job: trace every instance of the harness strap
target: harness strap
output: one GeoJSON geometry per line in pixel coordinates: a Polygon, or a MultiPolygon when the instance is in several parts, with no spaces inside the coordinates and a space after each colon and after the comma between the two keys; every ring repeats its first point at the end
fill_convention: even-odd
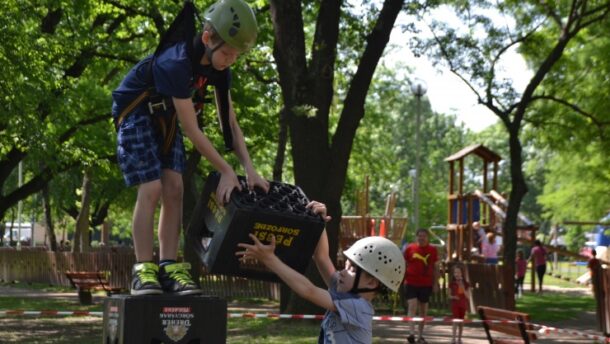
{"type": "Polygon", "coordinates": [[[118,130],[122,122],[129,113],[130,113],[138,106],[150,95],[150,90],[146,90],[143,92],[130,103],[119,115],[115,121],[115,128],[118,132],[118,130]]]}

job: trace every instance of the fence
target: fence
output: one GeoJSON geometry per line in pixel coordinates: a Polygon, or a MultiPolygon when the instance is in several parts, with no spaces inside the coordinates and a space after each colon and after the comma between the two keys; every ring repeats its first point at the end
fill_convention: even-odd
{"type": "Polygon", "coordinates": [[[476,309],[477,306],[485,306],[506,309],[506,301],[503,279],[503,266],[498,265],[473,263],[465,264],[472,292],[472,310],[476,309]]]}
{"type": "MultiPolygon", "coordinates": [[[[132,267],[135,262],[135,257],[132,249],[124,248],[98,250],[86,253],[54,252],[37,249],[24,249],[20,251],[10,248],[0,248],[0,281],[19,281],[29,283],[41,283],[59,286],[70,287],[70,283],[65,275],[65,271],[110,271],[109,281],[112,288],[129,289],[132,267]]],[[[279,300],[279,285],[275,283],[222,275],[213,275],[207,274],[202,277],[201,283],[206,293],[226,298],[239,297],[252,297],[279,300]]]]}
{"type": "MultiPolygon", "coordinates": [[[[70,282],[65,276],[65,271],[110,271],[109,281],[111,287],[116,288],[128,289],[131,281],[131,269],[136,260],[132,250],[128,248],[108,248],[86,253],[56,252],[46,251],[39,249],[25,249],[18,251],[11,248],[0,248],[0,281],[19,281],[31,283],[41,283],[59,286],[70,287],[70,282]]],[[[201,286],[208,294],[226,298],[243,297],[279,300],[279,284],[270,282],[223,275],[203,274],[201,281],[201,286]]],[[[501,289],[502,267],[497,265],[477,264],[467,264],[467,273],[472,286],[474,307],[481,305],[503,308],[505,297],[501,289]]],[[[432,295],[429,307],[437,309],[449,309],[447,286],[449,280],[450,264],[441,263],[440,268],[441,283],[439,292],[432,295]]],[[[606,289],[610,284],[610,277],[606,284],[606,289]]]]}

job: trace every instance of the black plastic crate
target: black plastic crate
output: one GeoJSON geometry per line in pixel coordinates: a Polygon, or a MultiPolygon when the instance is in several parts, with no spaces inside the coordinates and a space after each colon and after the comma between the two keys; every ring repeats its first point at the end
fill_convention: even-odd
{"type": "Polygon", "coordinates": [[[183,296],[161,295],[140,296],[122,295],[115,295],[104,300],[103,339],[103,344],[130,344],[134,343],[161,344],[179,343],[184,344],[226,344],[227,320],[227,305],[226,301],[217,297],[205,296],[183,296]]]}
{"type": "Polygon", "coordinates": [[[245,177],[238,177],[242,186],[242,191],[234,191],[228,204],[222,206],[217,203],[215,195],[220,176],[215,172],[208,176],[192,222],[189,228],[188,235],[202,261],[210,273],[219,273],[271,281],[280,281],[277,277],[262,265],[251,262],[242,262],[235,254],[238,249],[237,244],[241,242],[251,242],[248,234],[253,233],[264,243],[268,243],[271,233],[276,237],[276,255],[289,266],[304,274],[324,227],[324,222],[321,217],[305,207],[310,201],[299,187],[285,183],[271,182],[268,194],[260,190],[248,191],[245,177]]]}

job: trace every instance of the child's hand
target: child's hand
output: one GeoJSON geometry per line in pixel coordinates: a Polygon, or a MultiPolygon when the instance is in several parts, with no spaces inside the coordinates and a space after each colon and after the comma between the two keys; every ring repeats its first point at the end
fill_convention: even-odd
{"type": "Polygon", "coordinates": [[[325,222],[329,222],[332,218],[330,218],[332,217],[327,215],[327,210],[326,206],[322,202],[312,201],[308,204],[307,204],[306,208],[310,208],[315,214],[319,214],[325,222]]]}
{"type": "Polygon", "coordinates": [[[271,240],[270,244],[266,245],[261,243],[255,235],[249,233],[249,237],[253,240],[254,244],[239,243],[238,247],[242,248],[245,250],[236,252],[236,256],[239,256],[244,259],[255,259],[265,263],[266,260],[274,256],[274,252],[276,245],[276,240],[274,235],[271,235],[271,240]]]}
{"type": "Polygon", "coordinates": [[[260,176],[257,172],[253,171],[249,173],[247,173],[247,179],[248,189],[253,190],[255,186],[256,186],[262,189],[267,193],[269,190],[270,185],[268,181],[260,176]]]}
{"type": "Polygon", "coordinates": [[[237,176],[233,170],[229,172],[221,174],[221,177],[216,190],[216,199],[219,204],[223,205],[229,202],[232,191],[236,188],[241,191],[241,185],[238,180],[237,176]]]}

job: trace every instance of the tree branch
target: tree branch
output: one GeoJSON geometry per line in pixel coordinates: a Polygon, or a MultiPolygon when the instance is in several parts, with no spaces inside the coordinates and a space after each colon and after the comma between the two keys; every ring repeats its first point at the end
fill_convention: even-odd
{"type": "Polygon", "coordinates": [[[550,95],[541,95],[539,96],[535,96],[531,98],[532,101],[539,100],[549,100],[560,104],[573,110],[577,113],[587,118],[593,122],[598,128],[602,128],[608,125],[610,125],[610,121],[601,121],[592,114],[583,110],[577,105],[569,102],[563,99],[558,98],[550,95]]]}
{"type": "Polygon", "coordinates": [[[63,133],[59,138],[59,142],[61,143],[65,142],[71,137],[80,129],[84,126],[97,123],[108,119],[112,116],[108,113],[105,114],[96,116],[89,118],[84,119],[78,122],[70,128],[63,133]]]}

